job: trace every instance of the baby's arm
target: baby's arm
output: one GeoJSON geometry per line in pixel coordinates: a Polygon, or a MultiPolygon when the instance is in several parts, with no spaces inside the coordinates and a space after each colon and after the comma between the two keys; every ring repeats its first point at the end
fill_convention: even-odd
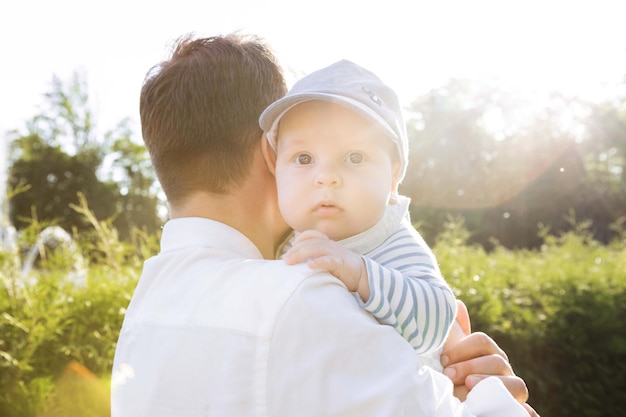
{"type": "Polygon", "coordinates": [[[442,276],[433,253],[418,232],[405,221],[384,243],[363,257],[366,263],[371,291],[370,299],[362,305],[381,322],[393,326],[413,347],[418,354],[429,352],[442,345],[454,321],[456,310],[456,301],[454,295],[442,276]]]}
{"type": "Polygon", "coordinates": [[[403,226],[382,245],[363,258],[329,239],[319,231],[304,231],[295,241],[292,248],[284,255],[285,262],[293,264],[307,259],[309,267],[327,270],[341,280],[350,291],[358,293],[361,305],[382,323],[393,326],[414,348],[418,354],[424,353],[441,346],[454,319],[456,308],[456,302],[450,289],[441,276],[432,252],[414,229],[403,226]]]}

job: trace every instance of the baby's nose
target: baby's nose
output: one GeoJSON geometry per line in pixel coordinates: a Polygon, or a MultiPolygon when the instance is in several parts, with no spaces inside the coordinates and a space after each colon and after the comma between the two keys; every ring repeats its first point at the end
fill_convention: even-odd
{"type": "Polygon", "coordinates": [[[337,187],[341,185],[341,178],[335,171],[327,170],[322,170],[317,176],[315,180],[316,186],[321,187],[337,187]]]}

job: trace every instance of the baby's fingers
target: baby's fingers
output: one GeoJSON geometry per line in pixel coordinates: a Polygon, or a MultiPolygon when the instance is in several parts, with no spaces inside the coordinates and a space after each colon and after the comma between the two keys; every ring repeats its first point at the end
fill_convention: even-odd
{"type": "Polygon", "coordinates": [[[326,255],[310,259],[307,263],[308,266],[313,269],[319,269],[331,272],[336,270],[340,268],[341,264],[340,260],[335,256],[330,255],[326,255]]]}
{"type": "Polygon", "coordinates": [[[325,245],[316,240],[309,240],[302,242],[296,243],[293,247],[289,249],[283,258],[287,264],[291,265],[330,254],[330,249],[325,245]]]}
{"type": "Polygon", "coordinates": [[[294,245],[305,241],[314,239],[325,240],[329,240],[329,238],[323,233],[317,230],[311,229],[313,230],[307,230],[297,234],[294,240],[294,245]]]}

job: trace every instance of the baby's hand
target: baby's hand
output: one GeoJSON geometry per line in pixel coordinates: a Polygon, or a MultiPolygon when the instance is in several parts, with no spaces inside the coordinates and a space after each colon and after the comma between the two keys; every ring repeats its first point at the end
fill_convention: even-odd
{"type": "Polygon", "coordinates": [[[331,240],[324,233],[314,230],[307,230],[298,235],[292,246],[283,257],[286,263],[290,265],[305,261],[309,267],[328,271],[342,281],[351,292],[358,292],[365,303],[369,298],[369,284],[365,264],[360,256],[331,240]]]}

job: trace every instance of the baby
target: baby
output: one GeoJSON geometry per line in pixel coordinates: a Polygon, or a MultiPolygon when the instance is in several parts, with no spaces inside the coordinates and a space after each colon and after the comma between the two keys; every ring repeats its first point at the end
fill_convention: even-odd
{"type": "Polygon", "coordinates": [[[278,253],[291,265],[306,260],[311,268],[327,270],[341,280],[361,305],[381,323],[392,326],[410,343],[424,364],[440,370],[439,351],[455,318],[456,302],[452,292],[444,280],[432,251],[411,224],[408,213],[409,198],[398,194],[398,186],[405,174],[408,157],[408,141],[401,108],[396,94],[375,75],[349,61],[343,60],[328,67],[312,73],[296,83],[286,96],[270,105],[260,117],[260,123],[275,154],[275,174],[277,181],[279,207],[285,220],[295,232],[278,253]]]}

